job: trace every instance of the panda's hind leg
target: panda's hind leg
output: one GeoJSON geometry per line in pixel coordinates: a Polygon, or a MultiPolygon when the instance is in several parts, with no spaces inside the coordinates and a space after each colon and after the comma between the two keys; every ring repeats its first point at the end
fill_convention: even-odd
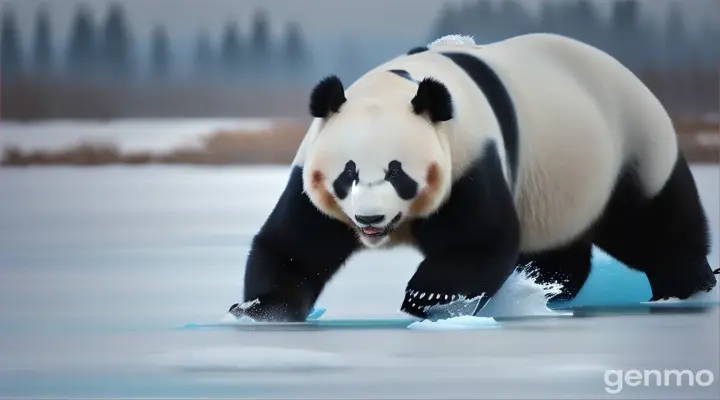
{"type": "Polygon", "coordinates": [[[708,291],[715,287],[717,281],[707,260],[709,249],[709,231],[705,214],[690,168],[683,157],[679,154],[672,174],[662,190],[651,199],[643,196],[634,174],[628,173],[620,179],[604,214],[596,227],[593,240],[596,245],[627,266],[645,272],[652,290],[652,300],[672,298],[685,299],[701,291],[708,291]]]}
{"type": "Polygon", "coordinates": [[[577,241],[567,246],[534,254],[522,254],[519,260],[518,270],[531,274],[535,279],[536,283],[543,285],[562,284],[561,292],[549,299],[553,301],[569,301],[575,298],[584,285],[589,275],[591,269],[592,243],[588,241],[577,241]]]}

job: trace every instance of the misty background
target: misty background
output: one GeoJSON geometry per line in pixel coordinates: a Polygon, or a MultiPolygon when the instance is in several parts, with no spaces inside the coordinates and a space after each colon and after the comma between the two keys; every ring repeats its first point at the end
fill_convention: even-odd
{"type": "Polygon", "coordinates": [[[553,32],[568,35],[604,49],[625,63],[645,81],[675,116],[686,118],[701,117],[718,110],[718,73],[720,59],[720,2],[711,0],[465,0],[370,0],[366,1],[294,0],[180,0],[70,1],[2,0],[0,59],[2,78],[1,118],[15,120],[59,118],[197,117],[238,116],[265,117],[305,117],[308,91],[324,74],[338,74],[347,84],[372,66],[448,33],[472,34],[480,44],[530,32],[553,32]]]}

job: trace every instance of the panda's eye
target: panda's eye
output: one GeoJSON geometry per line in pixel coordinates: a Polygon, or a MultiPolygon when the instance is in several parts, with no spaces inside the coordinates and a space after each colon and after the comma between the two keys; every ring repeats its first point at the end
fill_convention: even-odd
{"type": "Polygon", "coordinates": [[[348,180],[349,179],[351,181],[355,181],[358,179],[358,175],[356,170],[352,169],[349,168],[345,170],[345,174],[348,180]]]}
{"type": "Polygon", "coordinates": [[[398,177],[400,173],[400,171],[398,169],[394,168],[389,171],[389,177],[394,178],[398,177]]]}

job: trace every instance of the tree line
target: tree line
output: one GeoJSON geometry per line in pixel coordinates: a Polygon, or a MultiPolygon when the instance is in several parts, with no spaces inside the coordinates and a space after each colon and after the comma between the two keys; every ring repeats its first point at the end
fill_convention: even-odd
{"type": "Polygon", "coordinates": [[[192,75],[196,77],[219,77],[223,79],[239,79],[250,72],[253,76],[253,81],[270,77],[274,74],[292,78],[300,76],[307,68],[311,59],[302,28],[298,23],[288,22],[281,39],[274,38],[271,31],[271,20],[263,9],[255,10],[248,33],[244,33],[236,21],[231,19],[227,21],[219,38],[213,38],[206,30],[197,34],[190,74],[183,74],[167,28],[163,25],[154,26],[144,42],[148,44],[148,53],[143,58],[139,51],[137,41],[122,3],[111,3],[102,20],[97,21],[91,8],[85,4],[79,4],[76,8],[64,48],[56,49],[53,45],[51,15],[46,7],[41,6],[36,11],[33,30],[30,40],[21,37],[14,9],[9,6],[3,8],[0,32],[0,66],[4,80],[19,76],[44,76],[91,79],[129,80],[144,76],[156,81],[177,77],[192,75]],[[143,71],[139,66],[141,58],[147,61],[147,66],[143,71]]]}
{"type": "MultiPolygon", "coordinates": [[[[688,27],[682,9],[682,1],[676,2],[661,22],[642,19],[642,2],[634,0],[613,0],[610,15],[602,15],[591,0],[543,0],[538,16],[530,14],[521,0],[469,0],[446,6],[429,26],[427,37],[419,37],[408,43],[408,38],[383,37],[383,46],[361,35],[345,36],[336,49],[327,49],[329,41],[314,37],[316,47],[311,46],[298,23],[289,22],[278,38],[274,37],[270,18],[263,8],[256,10],[245,27],[230,17],[217,33],[204,29],[185,42],[163,25],[157,25],[140,37],[132,27],[121,3],[110,4],[99,21],[88,5],[77,5],[67,36],[60,41],[51,38],[52,16],[44,6],[37,9],[30,37],[22,37],[12,8],[5,5],[0,19],[0,67],[2,71],[2,99],[0,114],[5,118],[29,119],[70,117],[195,116],[267,116],[306,115],[307,88],[330,70],[348,82],[386,59],[446,34],[472,34],[478,43],[486,43],[529,32],[552,32],[567,35],[604,49],[631,68],[660,99],[674,116],[699,116],[718,111],[719,102],[720,26],[696,24],[688,27]],[[336,64],[330,66],[332,55],[337,56],[336,64]]],[[[720,12],[720,1],[713,6],[720,12]]]]}
{"type": "MultiPolygon", "coordinates": [[[[718,67],[720,60],[720,26],[709,22],[702,26],[688,27],[682,8],[683,1],[673,2],[663,21],[653,22],[641,18],[642,3],[635,0],[614,0],[609,17],[604,18],[596,7],[596,3],[589,0],[546,0],[542,2],[539,17],[534,18],[518,0],[504,0],[498,3],[491,0],[475,0],[458,5],[448,5],[438,17],[430,33],[431,37],[460,32],[472,35],[480,42],[489,42],[528,32],[546,32],[563,34],[596,46],[610,53],[632,68],[645,68],[672,69],[692,67],[718,67]]],[[[720,3],[716,2],[713,9],[707,12],[720,13],[720,3]]]]}
{"type": "MultiPolygon", "coordinates": [[[[236,20],[228,19],[218,38],[206,30],[196,33],[191,65],[178,59],[177,50],[185,45],[174,47],[166,26],[156,25],[142,40],[135,35],[121,3],[111,3],[99,22],[88,5],[77,5],[64,48],[53,48],[51,14],[41,5],[36,11],[33,31],[30,38],[21,37],[13,10],[9,5],[3,8],[0,33],[0,66],[5,80],[21,74],[75,77],[105,77],[117,80],[136,78],[141,74],[158,82],[173,76],[237,80],[246,77],[254,83],[280,79],[296,79],[309,72],[312,56],[301,26],[294,22],[287,23],[281,38],[272,38],[270,17],[263,9],[256,10],[247,31],[243,31],[236,20]],[[140,55],[137,43],[146,44],[148,54],[140,55]],[[148,63],[145,68],[138,67],[141,59],[148,63]]],[[[591,0],[547,0],[542,3],[539,17],[531,16],[520,0],[474,0],[465,3],[448,5],[437,17],[430,30],[428,40],[445,34],[460,33],[473,35],[480,42],[489,42],[528,32],[541,31],[558,33],[577,38],[606,50],[633,68],[652,66],[659,69],[689,66],[717,66],[720,62],[720,43],[720,27],[711,25],[688,28],[681,7],[682,2],[674,4],[660,25],[640,19],[641,3],[635,0],[614,0],[609,18],[602,17],[591,0]]],[[[364,59],[363,64],[371,65],[382,60],[364,59]]]]}
{"type": "MultiPolygon", "coordinates": [[[[643,19],[643,6],[653,6],[634,0],[613,0],[609,15],[603,15],[596,7],[597,3],[590,0],[545,0],[541,3],[538,17],[531,15],[519,0],[471,0],[460,4],[448,5],[438,16],[430,31],[430,38],[460,32],[474,36],[477,42],[486,43],[525,33],[536,32],[558,33],[575,38],[607,51],[636,73],[661,101],[675,118],[702,118],[706,115],[717,113],[720,105],[720,94],[717,89],[720,84],[720,25],[712,22],[688,24],[682,8],[684,1],[674,1],[662,20],[643,19]]],[[[708,3],[708,13],[720,13],[720,2],[708,3]]]]}

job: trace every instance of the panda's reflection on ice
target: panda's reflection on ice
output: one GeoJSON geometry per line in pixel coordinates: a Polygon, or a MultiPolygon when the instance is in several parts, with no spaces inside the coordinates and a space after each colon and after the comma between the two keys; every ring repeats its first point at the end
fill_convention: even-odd
{"type": "Polygon", "coordinates": [[[480,46],[465,37],[443,38],[423,48],[416,48],[369,71],[346,89],[335,75],[321,80],[311,92],[309,108],[314,120],[296,154],[286,188],[253,241],[246,265],[243,305],[233,305],[231,313],[259,320],[304,321],[326,284],[354,252],[367,247],[415,246],[425,257],[408,283],[401,311],[425,319],[430,309],[462,297],[482,299],[466,313],[475,314],[498,290],[519,265],[533,264],[540,283],[564,282],[557,299],[572,299],[584,284],[590,271],[593,244],[623,263],[646,274],[654,299],[683,298],[714,288],[716,279],[706,259],[709,249],[709,229],[693,178],[678,145],[672,122],[661,104],[637,77],[608,54],[575,40],[552,34],[530,34],[480,46]]]}

